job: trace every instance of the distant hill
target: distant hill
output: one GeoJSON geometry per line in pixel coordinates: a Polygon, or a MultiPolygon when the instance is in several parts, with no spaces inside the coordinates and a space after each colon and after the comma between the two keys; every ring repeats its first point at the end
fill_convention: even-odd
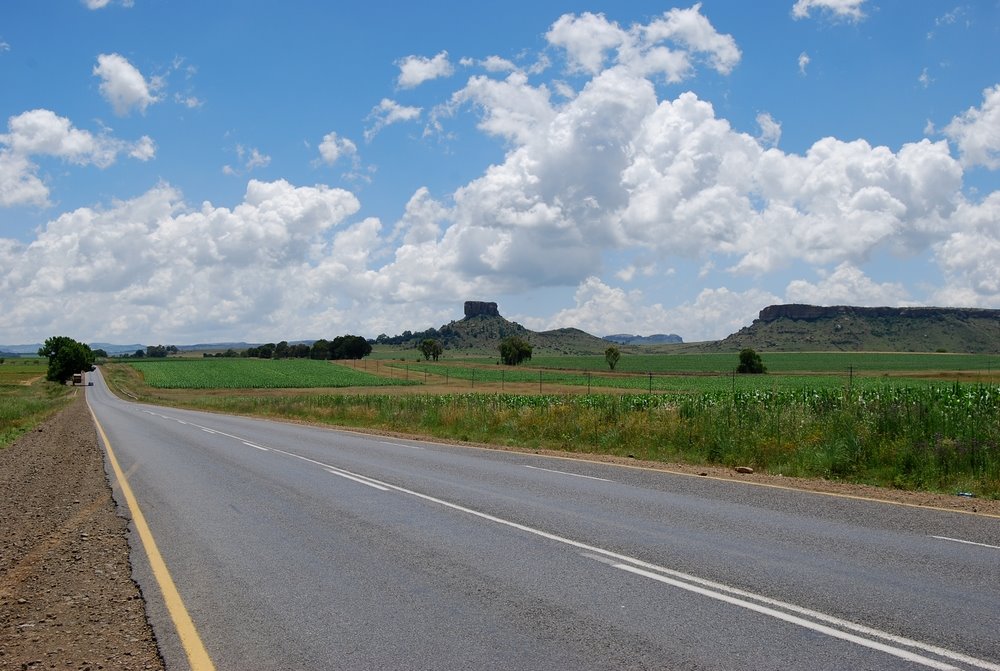
{"type": "Polygon", "coordinates": [[[648,336],[644,336],[628,334],[615,334],[604,336],[604,340],[623,345],[647,345],[678,344],[683,343],[682,337],[675,334],[655,334],[648,336]]]}
{"type": "Polygon", "coordinates": [[[828,307],[795,304],[769,306],[760,311],[759,316],[752,324],[720,341],[705,344],[703,349],[714,351],[731,351],[748,347],[762,351],[864,351],[994,353],[1000,352],[1000,310],[960,308],[918,307],[907,308],[834,306],[828,307]]]}
{"type": "Polygon", "coordinates": [[[394,344],[404,347],[416,347],[425,338],[437,339],[447,351],[458,353],[496,355],[502,339],[511,336],[519,336],[531,344],[535,355],[574,354],[603,354],[608,345],[607,341],[575,328],[565,328],[540,332],[531,331],[518,323],[510,321],[500,315],[496,303],[489,302],[467,301],[464,306],[465,318],[450,322],[438,328],[416,333],[404,332],[403,336],[376,339],[376,343],[394,344]]]}

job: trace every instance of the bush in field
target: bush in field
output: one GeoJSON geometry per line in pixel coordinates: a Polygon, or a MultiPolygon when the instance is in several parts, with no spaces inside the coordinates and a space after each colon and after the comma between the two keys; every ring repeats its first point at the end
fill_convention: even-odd
{"type": "Polygon", "coordinates": [[[746,374],[762,374],[766,372],[766,368],[763,363],[759,354],[750,348],[742,349],[739,355],[739,363],[736,370],[737,373],[746,374]]]}
{"type": "Polygon", "coordinates": [[[434,361],[438,361],[439,357],[443,353],[443,349],[440,343],[434,339],[424,339],[419,348],[426,360],[433,358],[434,361]]]}
{"type": "Polygon", "coordinates": [[[502,341],[499,347],[501,359],[505,365],[517,365],[526,360],[530,360],[532,355],[532,346],[523,339],[518,336],[509,336],[502,341]]]}
{"type": "Polygon", "coordinates": [[[619,360],[621,355],[620,350],[615,346],[609,346],[605,351],[605,359],[608,364],[610,369],[613,371],[619,360]]]}

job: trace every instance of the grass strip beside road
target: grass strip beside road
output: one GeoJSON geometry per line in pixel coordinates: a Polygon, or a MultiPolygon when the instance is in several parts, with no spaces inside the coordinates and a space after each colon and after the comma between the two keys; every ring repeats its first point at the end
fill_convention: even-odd
{"type": "Polygon", "coordinates": [[[979,385],[901,386],[887,385],[875,389],[720,392],[691,395],[629,394],[555,395],[503,394],[339,394],[235,395],[190,397],[182,403],[189,408],[423,435],[468,442],[580,453],[597,453],[655,461],[754,467],[758,471],[794,477],[814,477],[909,490],[975,493],[978,497],[1000,498],[1000,387],[979,385]]]}
{"type": "Polygon", "coordinates": [[[47,366],[44,359],[7,359],[0,367],[0,448],[8,446],[23,434],[29,431],[67,405],[71,399],[74,392],[72,387],[44,381],[47,366]]]}

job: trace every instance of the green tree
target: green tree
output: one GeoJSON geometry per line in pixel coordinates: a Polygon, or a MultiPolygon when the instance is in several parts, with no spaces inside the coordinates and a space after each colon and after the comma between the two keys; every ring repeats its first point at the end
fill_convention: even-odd
{"type": "Polygon", "coordinates": [[[766,373],[766,369],[759,354],[750,348],[744,348],[739,355],[739,363],[736,369],[737,373],[746,374],[761,374],[766,373]]]}
{"type": "Polygon", "coordinates": [[[335,359],[360,359],[370,354],[372,347],[363,336],[345,335],[336,337],[332,342],[330,346],[330,358],[335,359]]]}
{"type": "Polygon", "coordinates": [[[502,341],[499,347],[501,359],[505,365],[517,365],[526,360],[530,360],[532,355],[532,346],[519,336],[509,336],[502,341]]]}
{"type": "Polygon", "coordinates": [[[47,339],[43,345],[38,351],[38,355],[49,358],[47,374],[47,379],[55,382],[64,383],[72,378],[73,374],[92,370],[95,357],[89,346],[64,336],[54,336],[47,339]]]}
{"type": "Polygon", "coordinates": [[[419,348],[426,360],[433,358],[434,362],[438,360],[440,355],[443,353],[443,349],[441,345],[437,340],[428,338],[423,340],[419,348]]]}
{"type": "Polygon", "coordinates": [[[618,347],[611,345],[605,351],[605,358],[611,370],[613,371],[620,358],[621,354],[618,347]]]}
{"type": "Polygon", "coordinates": [[[330,358],[330,342],[325,339],[319,339],[314,342],[311,348],[310,357],[313,359],[325,360],[330,358]]]}

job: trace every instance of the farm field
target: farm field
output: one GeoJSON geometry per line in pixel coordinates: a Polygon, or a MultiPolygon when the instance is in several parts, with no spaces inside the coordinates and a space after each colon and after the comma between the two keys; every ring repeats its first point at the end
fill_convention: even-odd
{"type": "Polygon", "coordinates": [[[482,357],[439,361],[367,360],[335,363],[309,360],[181,359],[114,364],[105,371],[113,388],[133,387],[144,400],[194,408],[414,434],[485,444],[603,454],[677,463],[751,467],[760,472],[943,493],[970,492],[980,497],[1000,498],[1000,387],[993,357],[953,355],[849,355],[838,354],[765,355],[771,375],[735,375],[718,367],[735,363],[736,355],[635,356],[634,372],[599,370],[603,356],[535,358],[530,366],[508,367],[482,357]]]}
{"type": "Polygon", "coordinates": [[[241,358],[173,358],[164,360],[131,362],[127,364],[141,373],[147,386],[162,389],[261,389],[339,387],[362,387],[411,384],[416,383],[398,380],[318,360],[298,359],[265,360],[241,358]]]}

